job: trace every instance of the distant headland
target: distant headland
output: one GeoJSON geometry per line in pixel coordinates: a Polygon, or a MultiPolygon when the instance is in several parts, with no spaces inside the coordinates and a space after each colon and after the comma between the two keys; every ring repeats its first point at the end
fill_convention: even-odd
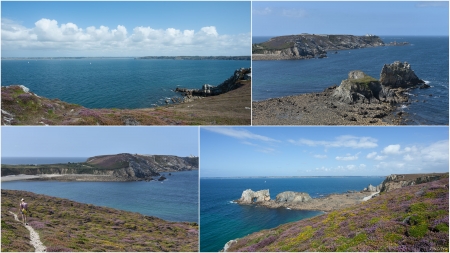
{"type": "Polygon", "coordinates": [[[274,37],[265,42],[252,45],[252,60],[288,60],[322,58],[327,58],[327,51],[334,51],[335,54],[339,50],[343,50],[364,48],[386,46],[399,46],[408,45],[408,42],[393,42],[386,44],[382,41],[380,37],[372,34],[367,34],[363,36],[347,35],[312,34],[311,34],[304,33],[296,35],[289,35],[274,37]]]}
{"type": "Polygon", "coordinates": [[[163,181],[166,177],[171,176],[171,172],[183,171],[198,170],[199,166],[199,162],[198,157],[193,156],[189,157],[181,157],[169,155],[146,155],[122,153],[123,154],[95,156],[88,158],[85,162],[75,163],[43,164],[10,165],[2,164],[1,169],[2,181],[19,180],[23,179],[42,180],[77,181],[150,181],[154,180],[163,181]],[[18,175],[27,175],[22,177],[18,175]]]}

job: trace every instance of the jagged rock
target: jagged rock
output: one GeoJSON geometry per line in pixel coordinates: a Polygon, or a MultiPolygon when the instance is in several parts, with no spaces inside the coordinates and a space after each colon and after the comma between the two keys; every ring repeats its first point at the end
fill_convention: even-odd
{"type": "Polygon", "coordinates": [[[288,191],[284,191],[286,192],[279,193],[276,197],[276,202],[284,202],[293,203],[306,202],[311,200],[312,199],[308,193],[298,192],[288,191]]]}
{"type": "Polygon", "coordinates": [[[248,189],[242,192],[241,198],[236,202],[243,204],[249,204],[262,202],[269,201],[270,199],[270,194],[268,188],[267,190],[263,190],[257,191],[255,192],[250,189],[248,189]]]}
{"type": "Polygon", "coordinates": [[[431,87],[431,86],[425,83],[418,88],[422,89],[426,89],[431,87]]]}
{"type": "Polygon", "coordinates": [[[366,189],[365,187],[363,191],[368,192],[379,192],[381,188],[382,185],[381,184],[377,186],[376,187],[371,185],[370,183],[369,185],[366,189]]]}
{"type": "Polygon", "coordinates": [[[388,86],[394,88],[401,87],[406,88],[420,84],[426,83],[423,80],[419,79],[411,68],[410,64],[406,62],[403,63],[399,61],[397,61],[392,64],[386,64],[384,65],[380,74],[380,81],[382,85],[388,86]]]}
{"type": "Polygon", "coordinates": [[[378,97],[380,92],[382,88],[379,82],[374,78],[367,75],[364,72],[357,70],[353,71],[350,71],[348,75],[348,79],[342,81],[339,87],[336,88],[332,95],[333,97],[337,98],[341,101],[347,103],[370,103],[374,99],[378,97]]]}

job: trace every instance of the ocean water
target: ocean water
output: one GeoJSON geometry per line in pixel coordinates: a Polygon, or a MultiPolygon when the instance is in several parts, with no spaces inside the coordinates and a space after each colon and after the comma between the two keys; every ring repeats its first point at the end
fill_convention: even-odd
{"type": "MultiPolygon", "coordinates": [[[[409,113],[409,124],[440,125],[447,125],[449,121],[449,37],[401,36],[380,36],[385,43],[394,41],[401,42],[406,41],[412,44],[405,46],[393,46],[337,51],[339,53],[328,52],[328,58],[307,60],[277,61],[253,61],[252,66],[252,93],[254,102],[271,98],[322,91],[326,88],[333,85],[339,85],[341,81],[347,78],[350,71],[355,70],[360,70],[378,79],[383,65],[392,63],[395,61],[408,62],[418,77],[426,81],[431,85],[431,89],[415,89],[410,91],[410,104],[400,107],[399,110],[409,113]]],[[[253,43],[258,43],[266,41],[271,37],[253,37],[253,43]]]]}
{"type": "Polygon", "coordinates": [[[258,190],[269,189],[271,198],[274,199],[278,193],[285,191],[292,191],[305,192],[309,193],[311,197],[315,198],[334,193],[342,193],[348,190],[361,190],[370,184],[377,185],[383,181],[385,177],[319,177],[315,178],[280,178],[224,179],[200,178],[200,218],[200,250],[204,252],[219,251],[230,240],[242,237],[254,232],[279,226],[279,225],[312,217],[322,214],[324,212],[312,211],[289,210],[284,208],[270,209],[262,207],[250,206],[242,206],[232,202],[232,201],[240,198],[243,191],[247,189],[258,190]]]}
{"type": "Polygon", "coordinates": [[[123,109],[146,108],[164,104],[166,98],[181,96],[173,91],[178,87],[189,88],[201,88],[203,84],[218,85],[230,77],[236,69],[243,67],[250,68],[250,61],[216,60],[135,60],[131,58],[102,59],[98,58],[87,58],[83,59],[39,60],[24,59],[20,60],[1,60],[1,86],[16,84],[24,85],[37,95],[49,98],[57,98],[63,101],[82,105],[88,108],[119,108],[123,109]]]}
{"type": "Polygon", "coordinates": [[[198,171],[184,171],[182,172],[171,172],[172,176],[167,176],[168,173],[165,173],[168,179],[162,182],[153,181],[149,182],[70,182],[44,181],[17,181],[1,182],[1,188],[4,189],[29,191],[39,194],[43,194],[56,197],[64,198],[83,203],[92,204],[99,206],[104,206],[122,210],[141,213],[142,215],[154,216],[170,221],[179,221],[198,222],[198,171]]]}

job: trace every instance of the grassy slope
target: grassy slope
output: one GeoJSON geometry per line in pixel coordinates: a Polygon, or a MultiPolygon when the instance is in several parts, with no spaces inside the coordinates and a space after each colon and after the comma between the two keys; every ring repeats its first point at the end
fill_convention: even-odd
{"type": "MultiPolygon", "coordinates": [[[[136,109],[89,109],[75,104],[71,104],[55,99],[50,99],[43,97],[38,97],[30,93],[26,93],[18,86],[1,87],[2,92],[1,97],[3,110],[13,115],[13,119],[9,124],[16,125],[120,125],[128,124],[151,125],[210,125],[214,123],[222,125],[249,125],[251,121],[250,110],[245,110],[245,107],[251,107],[251,81],[239,81],[244,85],[237,89],[221,95],[206,98],[189,103],[164,106],[154,108],[136,109]]],[[[5,118],[11,117],[2,113],[2,124],[5,118]]]]}
{"type": "Polygon", "coordinates": [[[228,251],[358,251],[449,251],[449,182],[447,177],[438,181],[406,187],[389,192],[361,204],[302,221],[282,225],[273,229],[260,231],[238,240],[237,244],[233,245],[228,251]]]}
{"type": "Polygon", "coordinates": [[[21,191],[1,190],[1,202],[2,238],[1,243],[2,251],[34,251],[33,247],[29,246],[29,232],[15,221],[13,217],[8,211],[16,213],[20,198],[24,198],[29,204],[31,216],[28,222],[39,234],[48,251],[173,251],[198,251],[198,223],[170,222],[158,218],[146,216],[140,214],[75,202],[69,200],[21,191]]]}

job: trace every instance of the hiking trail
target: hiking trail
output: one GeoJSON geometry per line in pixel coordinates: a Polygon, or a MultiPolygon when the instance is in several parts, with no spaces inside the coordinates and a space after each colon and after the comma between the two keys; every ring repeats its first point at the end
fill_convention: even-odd
{"type": "MultiPolygon", "coordinates": [[[[46,252],[46,248],[40,240],[39,234],[30,226],[29,225],[25,225],[25,226],[30,232],[30,244],[35,248],[35,252],[46,252]]],[[[17,214],[13,213],[14,212],[8,211],[14,216],[15,220],[20,222],[18,218],[17,214]]]]}

